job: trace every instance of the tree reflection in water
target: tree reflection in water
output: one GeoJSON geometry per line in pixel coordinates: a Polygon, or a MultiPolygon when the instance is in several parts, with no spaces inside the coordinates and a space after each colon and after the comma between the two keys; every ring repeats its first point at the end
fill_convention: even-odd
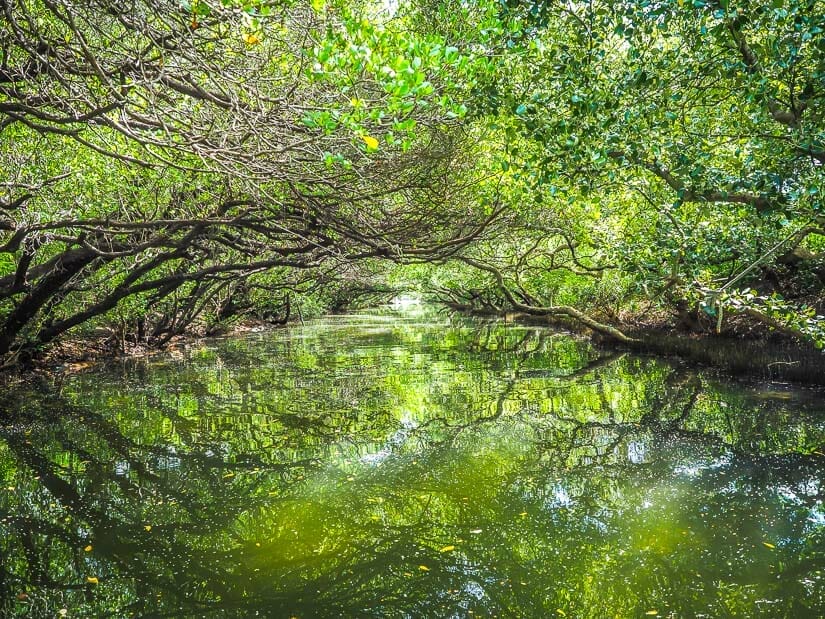
{"type": "Polygon", "coordinates": [[[184,359],[131,362],[7,394],[0,433],[0,612],[7,616],[54,616],[64,608],[70,616],[398,616],[643,616],[816,616],[825,612],[822,573],[825,563],[823,488],[825,409],[821,393],[734,384],[673,362],[613,353],[550,331],[489,324],[444,325],[394,317],[363,317],[315,323],[279,333],[218,341],[188,352],[184,359]]]}

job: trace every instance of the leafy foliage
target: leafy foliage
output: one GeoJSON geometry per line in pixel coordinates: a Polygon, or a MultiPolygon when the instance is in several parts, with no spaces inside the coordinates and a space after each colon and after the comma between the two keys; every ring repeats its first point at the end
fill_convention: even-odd
{"type": "Polygon", "coordinates": [[[73,328],[115,327],[121,341],[161,344],[195,324],[221,325],[250,313],[283,321],[302,303],[315,311],[344,306],[347,295],[389,290],[374,265],[432,265],[432,269],[388,274],[465,307],[561,316],[620,339],[628,339],[614,327],[629,315],[674,315],[684,327],[720,330],[728,324],[702,311],[729,297],[748,319],[820,344],[825,278],[822,193],[825,189],[825,14],[814,0],[629,2],[602,0],[580,4],[547,1],[380,3],[195,0],[175,4],[143,0],[126,7],[116,3],[12,2],[4,4],[0,35],[0,141],[12,147],[0,150],[0,354],[8,364],[27,357],[73,328]]]}

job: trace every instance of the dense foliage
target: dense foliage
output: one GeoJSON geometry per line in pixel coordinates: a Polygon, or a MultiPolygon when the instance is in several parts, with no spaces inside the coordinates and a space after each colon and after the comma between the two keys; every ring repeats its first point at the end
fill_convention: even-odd
{"type": "Polygon", "coordinates": [[[3,189],[0,356],[27,355],[70,329],[103,316],[125,338],[162,344],[200,317],[217,322],[252,308],[264,317],[287,319],[292,295],[310,292],[335,280],[358,281],[358,262],[375,256],[414,261],[448,255],[483,231],[493,212],[475,193],[472,149],[455,127],[466,109],[455,101],[468,61],[437,37],[418,37],[332,7],[282,3],[197,2],[190,5],[148,0],[130,3],[5,2],[0,69],[3,189]]]}
{"type": "Polygon", "coordinates": [[[283,322],[296,313],[331,309],[413,285],[462,308],[525,312],[572,320],[616,339],[628,339],[620,329],[629,316],[673,316],[684,328],[721,331],[733,313],[822,345],[825,272],[822,196],[825,189],[825,15],[817,0],[628,2],[597,0],[588,3],[436,0],[409,4],[271,0],[135,0],[125,3],[16,0],[2,3],[0,40],[0,356],[7,365],[30,357],[70,330],[104,328],[119,345],[164,343],[193,325],[212,330],[242,315],[283,322]]]}
{"type": "MultiPolygon", "coordinates": [[[[503,251],[501,240],[473,247],[473,256],[504,275],[505,285],[486,289],[481,305],[518,307],[510,295],[531,306],[586,302],[613,318],[636,302],[636,313],[661,308],[672,310],[688,328],[721,329],[724,312],[744,313],[772,327],[822,343],[823,284],[825,280],[822,195],[825,184],[825,13],[817,2],[774,2],[769,5],[745,2],[607,2],[584,3],[507,2],[499,17],[502,29],[496,72],[474,93],[475,112],[506,144],[500,165],[522,213],[523,226],[503,251]]],[[[478,304],[479,292],[451,285],[454,300],[478,304]]]]}

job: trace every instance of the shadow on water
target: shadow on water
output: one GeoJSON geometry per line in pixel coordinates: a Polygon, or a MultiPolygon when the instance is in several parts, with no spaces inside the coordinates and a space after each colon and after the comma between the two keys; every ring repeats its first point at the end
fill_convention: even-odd
{"type": "Polygon", "coordinates": [[[692,338],[688,336],[662,333],[640,334],[642,342],[636,349],[660,355],[678,355],[687,360],[719,368],[730,374],[765,380],[798,382],[804,384],[825,386],[825,350],[819,350],[811,345],[793,341],[766,341],[762,339],[747,339],[740,337],[706,337],[692,338]]]}
{"type": "Polygon", "coordinates": [[[422,316],[362,316],[323,321],[281,332],[209,342],[179,358],[128,362],[5,395],[0,432],[0,612],[3,616],[276,617],[457,617],[820,616],[825,613],[825,510],[823,502],[825,403],[822,392],[734,384],[672,362],[598,350],[583,341],[542,329],[473,323],[441,324],[422,316]]]}

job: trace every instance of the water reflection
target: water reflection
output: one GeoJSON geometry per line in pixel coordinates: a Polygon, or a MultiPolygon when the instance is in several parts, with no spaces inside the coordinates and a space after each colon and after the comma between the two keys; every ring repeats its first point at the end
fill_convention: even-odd
{"type": "Polygon", "coordinates": [[[671,362],[601,351],[582,341],[543,330],[488,324],[439,325],[419,317],[388,316],[338,318],[280,332],[205,343],[171,358],[132,362],[5,395],[0,444],[0,614],[30,616],[142,616],[453,617],[756,616],[818,616],[825,613],[825,513],[823,502],[825,407],[821,393],[733,384],[671,362]]]}

